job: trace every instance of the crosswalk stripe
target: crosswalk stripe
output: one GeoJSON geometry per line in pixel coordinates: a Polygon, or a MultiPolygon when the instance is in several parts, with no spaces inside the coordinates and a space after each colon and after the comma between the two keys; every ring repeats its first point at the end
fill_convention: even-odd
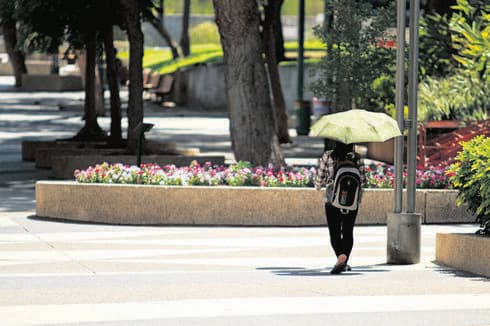
{"type": "Polygon", "coordinates": [[[174,318],[258,316],[306,314],[362,313],[377,312],[458,310],[481,309],[490,309],[490,294],[461,295],[456,294],[438,295],[363,296],[298,297],[237,298],[223,299],[200,299],[151,302],[136,302],[114,303],[51,305],[28,305],[6,306],[0,307],[0,314],[5,324],[63,324],[71,322],[76,314],[78,323],[135,320],[167,319],[174,318]],[[19,316],[26,316],[23,321],[19,321],[19,316]]]}

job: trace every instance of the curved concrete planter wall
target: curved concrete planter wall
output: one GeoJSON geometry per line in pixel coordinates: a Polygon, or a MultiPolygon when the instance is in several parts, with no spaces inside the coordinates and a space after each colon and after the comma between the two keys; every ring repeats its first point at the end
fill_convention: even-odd
{"type": "MultiPolygon", "coordinates": [[[[326,224],[322,199],[323,193],[310,188],[279,188],[233,187],[165,186],[106,184],[80,184],[75,182],[51,181],[41,181],[36,184],[36,215],[43,217],[81,221],[120,224],[157,224],[244,225],[306,226],[326,224]]],[[[457,191],[422,190],[417,192],[417,212],[422,214],[424,223],[464,223],[473,222],[473,218],[462,208],[455,206],[457,191]]],[[[357,220],[357,224],[386,224],[386,213],[392,210],[392,189],[370,189],[365,191],[357,220]]]]}
{"type": "Polygon", "coordinates": [[[452,268],[490,277],[490,237],[479,236],[472,234],[446,234],[438,233],[436,236],[436,261],[452,268]]]}
{"type": "MultiPolygon", "coordinates": [[[[180,104],[205,110],[219,110],[226,111],[226,91],[224,80],[224,65],[220,64],[208,64],[191,67],[177,72],[174,86],[173,95],[174,101],[180,104]]],[[[285,100],[287,111],[294,115],[295,110],[294,105],[296,99],[297,77],[297,67],[294,65],[279,66],[281,84],[285,100]]],[[[318,78],[310,73],[304,73],[304,85],[309,85],[318,78]]],[[[308,100],[312,99],[313,95],[309,87],[305,86],[304,93],[304,98],[308,100]]],[[[313,68],[308,64],[304,67],[308,72],[313,68]]]]}

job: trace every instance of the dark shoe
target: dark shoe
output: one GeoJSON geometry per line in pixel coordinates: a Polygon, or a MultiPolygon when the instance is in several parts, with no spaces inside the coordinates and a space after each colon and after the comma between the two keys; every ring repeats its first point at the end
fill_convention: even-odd
{"type": "Polygon", "coordinates": [[[343,272],[346,268],[347,265],[344,261],[343,263],[339,263],[335,265],[332,269],[330,273],[333,274],[339,274],[343,272]]]}
{"type": "Polygon", "coordinates": [[[350,265],[346,264],[344,270],[345,271],[351,271],[352,269],[350,265]]]}

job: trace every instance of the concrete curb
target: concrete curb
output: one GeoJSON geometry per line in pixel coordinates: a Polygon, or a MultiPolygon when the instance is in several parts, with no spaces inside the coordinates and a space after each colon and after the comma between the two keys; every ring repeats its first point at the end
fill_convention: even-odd
{"type": "Polygon", "coordinates": [[[69,141],[58,141],[54,140],[46,141],[40,141],[36,140],[34,141],[26,140],[28,141],[22,141],[21,148],[23,161],[35,161],[36,157],[36,151],[43,148],[95,148],[103,145],[107,142],[91,142],[69,141]]]}
{"type": "Polygon", "coordinates": [[[488,277],[490,277],[490,237],[480,236],[473,234],[450,234],[436,233],[436,261],[444,265],[457,269],[488,277]]]}
{"type": "Polygon", "coordinates": [[[65,76],[46,74],[48,75],[40,74],[37,75],[33,74],[24,74],[22,77],[22,90],[27,91],[35,92],[36,91],[83,91],[83,86],[82,77],[78,75],[71,75],[65,76]]]}
{"type": "MultiPolygon", "coordinates": [[[[99,223],[144,225],[157,224],[167,225],[171,224],[188,225],[244,225],[267,226],[308,226],[325,225],[325,216],[322,197],[324,192],[318,192],[311,188],[274,188],[240,187],[160,186],[111,184],[84,184],[66,181],[41,181],[36,183],[36,214],[41,217],[99,223]]],[[[435,190],[418,190],[417,195],[417,212],[422,215],[424,223],[473,223],[473,217],[455,205],[457,191],[436,191],[436,197],[431,193],[435,190]],[[452,198],[443,204],[434,202],[437,195],[452,198]],[[426,198],[432,198],[429,203],[426,198]]],[[[386,213],[392,211],[392,189],[367,189],[364,194],[356,224],[386,224],[386,213]]]]}
{"type": "MultiPolygon", "coordinates": [[[[38,148],[35,153],[35,168],[44,168],[51,169],[54,162],[58,160],[58,157],[62,156],[73,155],[98,155],[102,156],[119,155],[128,155],[128,149],[110,148],[38,148]]],[[[104,162],[103,158],[100,162],[104,162]]]]}

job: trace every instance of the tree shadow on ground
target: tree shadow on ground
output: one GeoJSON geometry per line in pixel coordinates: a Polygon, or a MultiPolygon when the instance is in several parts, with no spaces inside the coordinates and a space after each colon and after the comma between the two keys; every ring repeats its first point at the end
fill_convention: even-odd
{"type": "Polygon", "coordinates": [[[34,186],[28,185],[21,189],[14,191],[8,188],[2,183],[0,183],[0,198],[2,198],[0,205],[0,212],[20,212],[28,210],[32,210],[35,208],[34,193],[34,186]]]}

